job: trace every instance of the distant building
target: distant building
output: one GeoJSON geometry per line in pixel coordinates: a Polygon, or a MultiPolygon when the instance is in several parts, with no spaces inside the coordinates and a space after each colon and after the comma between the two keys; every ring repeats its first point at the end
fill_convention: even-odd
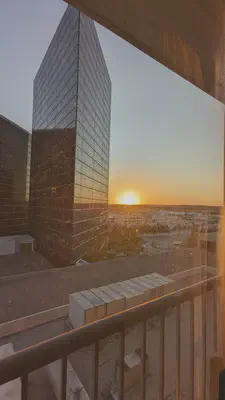
{"type": "Polygon", "coordinates": [[[30,169],[30,148],[31,136],[28,131],[25,130],[8,119],[3,116],[0,116],[0,236],[6,236],[27,233],[28,225],[28,205],[29,191],[30,169]]]}
{"type": "Polygon", "coordinates": [[[162,225],[166,225],[171,229],[173,229],[179,226],[179,227],[183,228],[187,225],[185,221],[184,220],[184,213],[167,211],[161,210],[163,211],[158,211],[152,214],[152,219],[151,217],[150,225],[154,225],[157,224],[162,225]]]}
{"type": "Polygon", "coordinates": [[[110,229],[114,229],[112,228],[116,225],[117,221],[116,217],[113,213],[113,215],[109,214],[108,217],[108,228],[110,229]]]}
{"type": "Polygon", "coordinates": [[[104,245],[107,228],[108,200],[109,151],[110,141],[111,86],[111,82],[95,27],[94,22],[74,8],[68,7],[63,16],[34,80],[33,127],[31,178],[30,213],[29,225],[31,234],[35,237],[38,250],[57,266],[63,266],[71,264],[86,254],[97,251],[104,245]]]}
{"type": "Polygon", "coordinates": [[[122,219],[122,224],[126,227],[136,227],[138,228],[144,225],[144,216],[140,213],[129,213],[131,214],[126,214],[122,219]]]}
{"type": "Polygon", "coordinates": [[[110,213],[108,218],[109,226],[113,226],[117,224],[124,227],[129,228],[133,227],[134,228],[138,228],[144,225],[145,221],[144,215],[140,212],[121,212],[119,213],[115,213],[111,214],[110,213]]]}

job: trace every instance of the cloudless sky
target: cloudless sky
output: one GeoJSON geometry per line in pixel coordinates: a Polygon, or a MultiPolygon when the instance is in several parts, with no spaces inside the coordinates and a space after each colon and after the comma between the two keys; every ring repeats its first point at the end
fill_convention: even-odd
{"type": "MultiPolygon", "coordinates": [[[[110,202],[114,202],[121,192],[133,190],[139,194],[142,203],[179,204],[221,204],[223,196],[223,142],[224,126],[222,105],[129,44],[97,24],[97,29],[112,81],[111,157],[110,162],[110,202]]],[[[1,0],[0,27],[1,42],[0,47],[1,60],[0,65],[0,113],[11,119],[23,127],[31,131],[32,121],[32,86],[35,75],[51,39],[57,27],[66,6],[62,0],[23,0],[10,2],[1,0]]]]}

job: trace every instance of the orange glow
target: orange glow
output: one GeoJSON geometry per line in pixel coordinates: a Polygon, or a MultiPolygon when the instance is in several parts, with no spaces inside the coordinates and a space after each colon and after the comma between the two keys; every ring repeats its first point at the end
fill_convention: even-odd
{"type": "Polygon", "coordinates": [[[125,192],[119,195],[119,196],[117,200],[117,204],[131,205],[135,205],[140,204],[140,195],[132,191],[128,192],[125,192]]]}

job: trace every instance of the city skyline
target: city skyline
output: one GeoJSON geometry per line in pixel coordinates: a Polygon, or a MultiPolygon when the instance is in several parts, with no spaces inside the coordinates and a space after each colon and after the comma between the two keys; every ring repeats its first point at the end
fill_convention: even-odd
{"type": "MultiPolygon", "coordinates": [[[[114,203],[118,197],[133,190],[140,198],[140,204],[184,204],[221,205],[223,200],[223,106],[150,58],[97,24],[97,29],[112,81],[112,111],[110,173],[110,190],[109,203],[114,203]]],[[[0,75],[5,77],[1,81],[0,88],[3,95],[0,101],[0,109],[2,113],[26,129],[31,130],[32,90],[32,81],[57,25],[66,7],[64,3],[49,1],[47,5],[43,0],[36,4],[23,0],[23,7],[7,3],[0,17],[1,27],[7,39],[3,45],[3,62],[0,67],[0,75]],[[10,32],[9,17],[15,25],[15,30],[18,34],[16,44],[14,38],[15,33],[10,32]],[[20,73],[13,73],[16,64],[20,73]],[[33,33],[28,36],[28,31],[33,33]]]]}

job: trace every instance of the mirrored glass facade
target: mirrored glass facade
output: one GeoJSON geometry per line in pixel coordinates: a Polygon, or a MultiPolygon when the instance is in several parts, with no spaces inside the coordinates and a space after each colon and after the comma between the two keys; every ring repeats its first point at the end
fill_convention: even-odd
{"type": "Polygon", "coordinates": [[[29,186],[29,167],[30,159],[28,156],[30,139],[31,135],[25,130],[6,118],[0,115],[0,236],[4,236],[27,233],[28,227],[28,208],[29,186]]]}
{"type": "Polygon", "coordinates": [[[107,225],[110,128],[111,96],[111,82],[93,21],[72,7],[68,7],[52,40],[34,81],[33,128],[30,206],[30,226],[31,234],[36,237],[38,248],[57,265],[69,265],[86,254],[101,248],[104,242],[107,225]]]}
{"type": "Polygon", "coordinates": [[[75,210],[74,219],[74,223],[75,244],[82,243],[84,252],[89,245],[89,241],[106,231],[108,200],[109,151],[110,141],[110,123],[111,101],[111,82],[93,21],[81,13],[80,20],[79,57],[79,75],[76,132],[76,152],[75,167],[74,206],[75,210]]]}

